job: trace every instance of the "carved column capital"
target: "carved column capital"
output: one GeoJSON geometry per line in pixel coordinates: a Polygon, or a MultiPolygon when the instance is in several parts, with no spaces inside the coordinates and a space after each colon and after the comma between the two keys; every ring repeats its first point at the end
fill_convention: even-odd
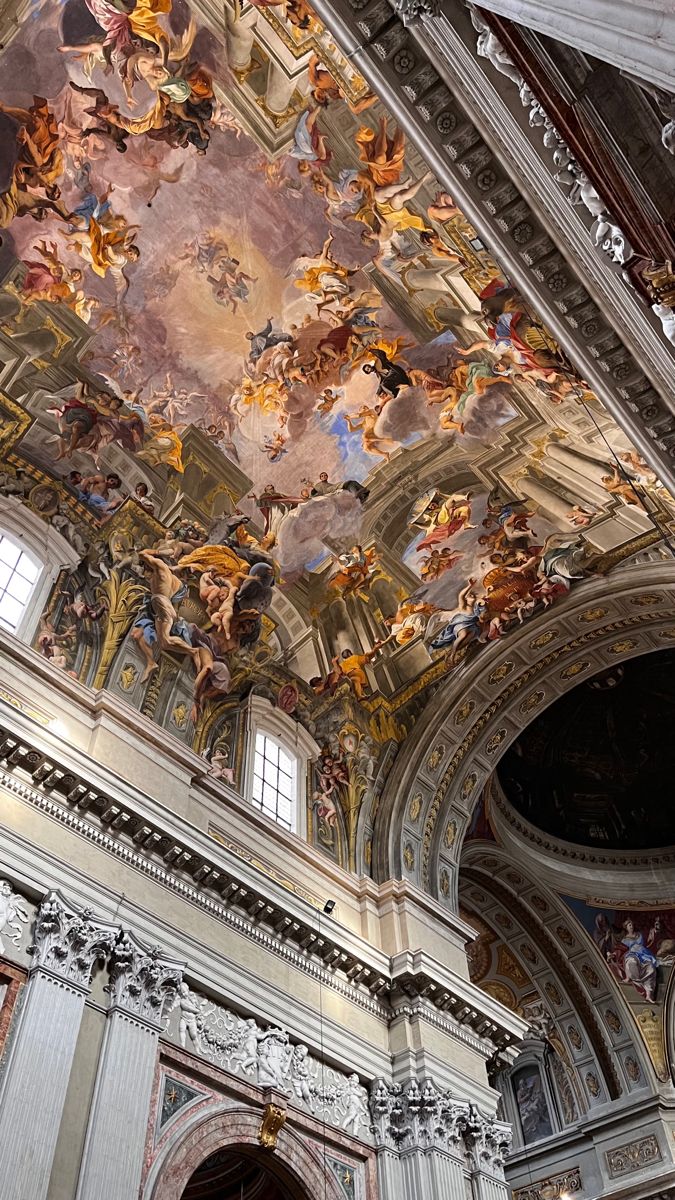
{"type": "Polygon", "coordinates": [[[401,20],[404,26],[409,26],[426,17],[436,17],[440,10],[440,0],[390,0],[394,10],[401,20]]]}
{"type": "Polygon", "coordinates": [[[110,1008],[119,1010],[160,1030],[164,1029],[169,1010],[174,1001],[182,980],[184,965],[165,956],[159,947],[148,948],[141,943],[129,932],[123,931],[114,948],[110,966],[110,979],[106,989],[110,996],[110,1008]]]}
{"type": "Polygon", "coordinates": [[[375,1081],[371,1087],[370,1105],[373,1124],[378,1144],[397,1150],[413,1147],[440,1147],[464,1159],[462,1136],[463,1123],[469,1115],[469,1104],[455,1099],[449,1090],[442,1091],[429,1079],[423,1079],[421,1084],[413,1077],[404,1084],[389,1083],[382,1079],[375,1081]]]}
{"type": "Polygon", "coordinates": [[[481,1112],[475,1105],[470,1104],[468,1116],[463,1123],[462,1134],[467,1153],[473,1169],[503,1180],[504,1176],[503,1170],[505,1157],[511,1145],[512,1131],[509,1125],[481,1112]]]}
{"type": "Polygon", "coordinates": [[[42,970],[86,991],[89,987],[92,973],[96,962],[105,960],[112,949],[119,931],[117,926],[95,920],[91,908],[81,908],[70,903],[58,892],[50,892],[42,903],[35,920],[32,949],[33,957],[32,971],[42,970]]]}
{"type": "Polygon", "coordinates": [[[411,1148],[439,1148],[470,1164],[474,1169],[503,1179],[503,1161],[511,1142],[511,1130],[509,1126],[482,1112],[474,1104],[454,1097],[450,1090],[440,1090],[429,1077],[419,1082],[413,1077],[403,1084],[390,1083],[380,1078],[372,1084],[370,1099],[371,1115],[378,1145],[398,1151],[411,1148]]]}

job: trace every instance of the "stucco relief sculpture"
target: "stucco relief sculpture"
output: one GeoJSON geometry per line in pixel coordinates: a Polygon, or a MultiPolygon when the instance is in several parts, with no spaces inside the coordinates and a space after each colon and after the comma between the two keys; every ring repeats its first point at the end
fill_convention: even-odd
{"type": "Polygon", "coordinates": [[[364,1136],[370,1128],[368,1094],[356,1074],[347,1075],[322,1064],[313,1057],[304,1043],[293,1043],[287,1030],[277,1026],[261,1026],[252,1018],[244,1018],[194,993],[184,981],[178,989],[174,1005],[174,1031],[182,1047],[191,1050],[230,1073],[242,1075],[261,1087],[270,1087],[282,1092],[326,1122],[343,1128],[357,1136],[364,1136]]]}
{"type": "Polygon", "coordinates": [[[3,879],[0,883],[0,954],[5,953],[4,935],[15,948],[20,946],[23,930],[29,919],[26,901],[18,894],[14,890],[10,882],[3,879]]]}
{"type": "Polygon", "coordinates": [[[556,169],[555,180],[563,186],[569,188],[568,196],[572,205],[583,205],[594,218],[590,233],[594,243],[617,265],[623,265],[633,256],[634,250],[618,223],[608,211],[606,205],[562,138],[498,38],[478,11],[470,3],[469,8],[472,22],[478,34],[476,49],[479,55],[488,59],[494,68],[518,86],[521,103],[529,110],[529,126],[542,128],[545,148],[552,150],[556,169]]]}

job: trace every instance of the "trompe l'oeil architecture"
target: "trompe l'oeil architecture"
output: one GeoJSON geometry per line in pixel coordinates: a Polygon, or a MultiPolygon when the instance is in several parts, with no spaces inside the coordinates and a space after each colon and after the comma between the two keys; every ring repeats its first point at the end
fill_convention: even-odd
{"type": "Polygon", "coordinates": [[[675,75],[671,68],[675,24],[664,4],[572,5],[491,0],[482,8],[455,0],[262,0],[210,5],[200,0],[53,0],[0,13],[0,1200],[509,1200],[644,1200],[675,1195],[675,825],[672,814],[675,623],[675,75]]]}

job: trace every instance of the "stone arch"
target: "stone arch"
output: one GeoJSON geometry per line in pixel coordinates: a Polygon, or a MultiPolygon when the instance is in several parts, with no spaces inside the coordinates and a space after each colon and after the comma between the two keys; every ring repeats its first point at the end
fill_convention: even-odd
{"type": "Polygon", "coordinates": [[[373,872],[377,881],[403,876],[456,911],[460,851],[477,802],[486,783],[509,745],[539,713],[586,677],[633,657],[666,648],[675,641],[675,564],[661,560],[658,549],[614,571],[609,589],[606,579],[594,579],[576,589],[567,598],[461,664],[435,694],[415,726],[415,734],[398,755],[382,793],[373,839],[373,872]]]}
{"type": "Polygon", "coordinates": [[[181,1126],[174,1138],[170,1139],[151,1171],[142,1194],[144,1200],[181,1200],[185,1189],[195,1171],[216,1151],[230,1148],[235,1152],[256,1158],[286,1190],[290,1200],[309,1200],[325,1194],[327,1200],[345,1200],[336,1182],[324,1168],[320,1152],[288,1124],[280,1131],[275,1150],[261,1150],[259,1135],[263,1113],[247,1108],[228,1108],[217,1111],[202,1110],[186,1125],[181,1126]]]}
{"type": "Polygon", "coordinates": [[[659,1086],[630,1007],[589,935],[554,891],[503,848],[487,842],[471,842],[462,856],[460,895],[470,923],[472,909],[477,909],[482,922],[490,925],[509,946],[532,981],[557,1026],[565,1056],[578,1073],[583,1102],[587,1108],[648,1087],[659,1086]],[[596,1096],[586,1077],[590,1074],[598,1079],[602,1087],[596,1096]],[[627,1065],[631,1061],[639,1063],[639,1078],[632,1077],[627,1065]]]}

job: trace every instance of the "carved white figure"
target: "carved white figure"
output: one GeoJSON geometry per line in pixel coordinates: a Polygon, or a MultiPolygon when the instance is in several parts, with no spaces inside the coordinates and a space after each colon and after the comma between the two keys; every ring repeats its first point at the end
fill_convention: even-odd
{"type": "Polygon", "coordinates": [[[661,322],[664,334],[668,341],[675,346],[675,311],[670,307],[664,304],[659,303],[652,305],[652,310],[661,322]]]}
{"type": "Polygon", "coordinates": [[[469,10],[474,27],[478,33],[476,48],[478,55],[488,59],[498,72],[506,76],[519,85],[523,78],[502,44],[487,24],[471,4],[469,10]]]}
{"type": "Polygon", "coordinates": [[[351,1129],[354,1135],[358,1136],[361,1125],[369,1125],[369,1115],[366,1094],[359,1081],[358,1075],[352,1073],[346,1081],[343,1092],[344,1116],[344,1125],[347,1130],[351,1129]]]}
{"type": "Polygon", "coordinates": [[[259,1029],[254,1019],[247,1019],[242,1022],[240,1028],[240,1049],[239,1062],[242,1070],[248,1074],[256,1073],[258,1065],[258,1041],[259,1029]]]}
{"type": "Polygon", "coordinates": [[[180,1009],[179,1028],[179,1040],[182,1047],[186,1049],[186,1042],[188,1034],[198,1052],[203,1052],[203,1045],[197,1017],[199,1012],[199,1005],[196,997],[191,992],[187,983],[184,981],[180,983],[177,999],[177,1003],[180,1009]]]}
{"type": "Polygon", "coordinates": [[[262,1086],[270,1086],[285,1090],[290,1060],[293,1053],[287,1032],[278,1028],[271,1028],[258,1033],[258,1083],[262,1086]]]}
{"type": "Polygon", "coordinates": [[[23,929],[23,925],[27,923],[29,918],[25,902],[22,897],[15,893],[8,880],[0,880],[0,953],[4,953],[5,948],[2,937],[3,932],[7,933],[10,941],[16,948],[20,945],[23,929]]]}
{"type": "Polygon", "coordinates": [[[292,1085],[297,1096],[312,1108],[312,1097],[310,1085],[310,1064],[308,1046],[299,1043],[294,1050],[290,1065],[290,1073],[292,1085]]]}

